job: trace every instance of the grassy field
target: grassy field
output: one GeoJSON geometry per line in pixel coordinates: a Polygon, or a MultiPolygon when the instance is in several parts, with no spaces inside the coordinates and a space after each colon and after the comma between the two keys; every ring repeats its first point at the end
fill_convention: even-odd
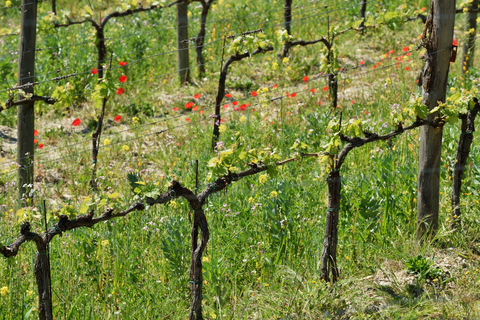
{"type": "MultiPolygon", "coordinates": [[[[281,47],[273,33],[283,27],[283,1],[217,1],[209,15],[205,52],[207,75],[198,79],[194,50],[190,50],[193,84],[179,88],[176,72],[176,51],[175,8],[111,19],[106,29],[108,55],[115,67],[122,61],[129,64],[108,71],[114,80],[125,74],[124,93],[110,98],[98,164],[98,193],[91,191],[91,135],[99,110],[92,97],[97,78],[90,70],[97,67],[93,28],[87,24],[58,29],[49,28],[49,2],[40,2],[36,68],[36,95],[51,95],[57,87],[64,88],[69,101],[51,106],[36,102],[36,130],[35,181],[27,217],[37,231],[43,230],[42,209],[46,199],[50,226],[62,215],[76,216],[84,205],[96,199],[99,213],[105,205],[123,209],[136,199],[126,175],[135,171],[142,180],[165,191],[174,178],[193,190],[195,186],[195,160],[199,161],[199,191],[209,184],[207,162],[218,154],[210,150],[213,126],[212,117],[225,36],[262,28],[275,50],[232,64],[227,80],[228,106],[223,110],[219,152],[235,146],[250,149],[274,148],[282,159],[291,157],[295,141],[306,143],[306,152],[318,152],[328,140],[328,124],[333,116],[321,66],[323,44],[292,48],[289,60],[277,57],[281,47]],[[70,73],[80,73],[66,80],[46,81],[70,73]],[[247,105],[246,110],[234,111],[234,101],[247,105]],[[199,109],[184,107],[190,101],[199,109]],[[82,122],[77,126],[71,125],[76,118],[82,122]],[[268,99],[283,97],[272,103],[268,99]]],[[[411,131],[391,141],[369,144],[350,153],[342,170],[342,200],[339,225],[338,261],[341,278],[333,285],[319,278],[319,263],[323,240],[327,201],[326,168],[319,161],[306,158],[283,166],[278,176],[259,174],[234,183],[225,191],[210,197],[205,207],[211,235],[204,257],[204,316],[209,319],[467,319],[480,318],[480,287],[478,226],[480,157],[479,138],[475,137],[462,192],[462,230],[451,230],[451,181],[460,123],[445,126],[442,156],[440,229],[435,240],[422,246],[415,241],[417,168],[419,131],[411,131]],[[417,256],[426,266],[418,276],[407,272],[417,256]]],[[[81,228],[54,238],[50,248],[55,319],[187,319],[191,298],[188,270],[190,265],[190,224],[188,202],[177,200],[88,228],[81,228]]],[[[424,64],[416,50],[423,27],[419,19],[392,30],[384,26],[362,33],[350,31],[338,37],[335,43],[340,65],[347,70],[339,75],[339,106],[345,120],[362,119],[370,131],[384,134],[394,129],[390,120],[392,109],[407,107],[412,94],[422,95],[414,80],[424,64]],[[407,46],[413,53],[397,62],[407,46]]],[[[0,259],[0,319],[35,319],[38,300],[33,272],[36,248],[28,242],[15,258],[0,259]]],[[[0,113],[1,150],[0,177],[0,244],[7,245],[17,237],[25,211],[20,211],[17,195],[15,161],[16,112],[13,108],[0,113]]],[[[292,32],[296,39],[312,40],[327,34],[327,23],[340,29],[358,13],[360,1],[294,1],[292,32]]],[[[18,36],[0,37],[0,102],[7,101],[6,89],[16,84],[18,36]]],[[[459,57],[450,70],[449,93],[474,85],[479,72],[475,67],[464,77],[459,57]]],[[[427,1],[392,1],[368,2],[369,15],[398,8],[416,10],[428,5],[427,1]]],[[[20,10],[9,8],[0,9],[1,34],[15,32],[20,24],[20,10]]],[[[81,18],[88,1],[58,1],[59,17],[64,9],[81,18]]],[[[92,3],[96,20],[118,7],[114,0],[92,3]]],[[[200,10],[197,2],[190,4],[190,38],[198,33],[200,10]]],[[[457,14],[455,36],[460,44],[464,43],[463,14],[457,14]]],[[[241,170],[249,167],[239,160],[236,166],[241,170]]]]}

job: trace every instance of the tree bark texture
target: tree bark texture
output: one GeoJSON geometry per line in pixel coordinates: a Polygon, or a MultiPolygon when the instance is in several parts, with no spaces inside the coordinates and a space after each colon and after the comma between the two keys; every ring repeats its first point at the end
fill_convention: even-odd
{"type": "MultiPolygon", "coordinates": [[[[33,184],[34,172],[34,101],[17,106],[17,162],[20,166],[18,169],[18,182],[19,200],[24,197],[27,189],[24,185],[33,184]]],[[[36,41],[37,7],[37,0],[22,0],[21,13],[21,19],[20,42],[18,64],[18,85],[21,86],[30,83],[33,85],[25,87],[24,92],[28,94],[34,94],[34,88],[35,51],[36,41]]],[[[19,95],[18,100],[24,99],[23,95],[19,95]]],[[[22,205],[26,204],[23,201],[22,205]]]]}
{"type": "Polygon", "coordinates": [[[328,190],[329,193],[328,206],[326,214],[326,221],[323,247],[321,255],[321,279],[327,282],[330,280],[329,275],[330,269],[332,274],[332,282],[335,282],[339,276],[336,257],[338,238],[338,223],[340,206],[341,192],[341,180],[339,172],[339,169],[333,169],[329,174],[327,178],[328,190]]]}
{"type": "Polygon", "coordinates": [[[94,26],[96,30],[96,42],[95,42],[97,50],[97,69],[98,79],[103,79],[104,75],[104,71],[103,66],[105,62],[105,59],[107,52],[105,41],[105,38],[104,31],[103,27],[98,25],[94,26]]]}
{"type": "Polygon", "coordinates": [[[465,73],[473,64],[474,59],[475,43],[476,36],[477,18],[478,4],[479,0],[473,0],[469,7],[469,11],[465,14],[466,22],[465,31],[467,34],[467,41],[463,44],[462,67],[462,72],[465,73]],[[474,32],[470,32],[471,29],[474,32]]]}
{"type": "Polygon", "coordinates": [[[459,139],[454,167],[452,182],[452,188],[451,201],[454,225],[459,226],[461,221],[460,196],[463,174],[464,174],[473,139],[473,133],[475,130],[474,122],[477,114],[480,110],[480,106],[477,101],[475,108],[471,110],[465,115],[460,115],[461,123],[461,134],[459,139]]]}
{"type": "Polygon", "coordinates": [[[181,86],[190,82],[189,58],[188,39],[188,2],[182,2],[176,4],[177,8],[177,47],[178,51],[177,58],[178,74],[181,86]]]}
{"type": "Polygon", "coordinates": [[[48,235],[41,236],[35,233],[31,232],[31,227],[29,222],[24,222],[20,229],[20,234],[17,240],[7,247],[0,248],[5,257],[16,255],[20,246],[27,241],[34,241],[37,248],[37,252],[35,258],[34,273],[37,285],[39,320],[52,320],[53,318],[52,298],[50,294],[51,283],[50,266],[47,248],[48,248],[48,235]]]}
{"type": "Polygon", "coordinates": [[[366,18],[366,12],[367,4],[367,0],[362,0],[362,2],[360,12],[360,19],[362,19],[362,21],[359,26],[359,29],[364,29],[364,22],[366,18]]]}
{"type": "MultiPolygon", "coordinates": [[[[438,101],[444,102],[446,97],[446,90],[450,60],[452,51],[453,33],[455,17],[455,0],[444,1],[432,0],[430,14],[427,20],[422,36],[423,41],[422,45],[428,50],[425,56],[425,65],[423,73],[423,102],[430,110],[436,107],[438,101]]],[[[417,239],[421,241],[427,235],[434,235],[438,227],[439,199],[440,164],[443,127],[436,127],[426,126],[421,128],[417,192],[417,239]]],[[[432,121],[438,114],[428,114],[427,120],[432,121]]]]}
{"type": "Polygon", "coordinates": [[[225,95],[225,91],[226,81],[229,66],[234,62],[239,61],[243,59],[256,54],[268,52],[273,50],[273,46],[270,46],[266,48],[258,48],[251,53],[247,52],[242,53],[238,53],[230,56],[227,60],[222,66],[219,78],[219,82],[215,105],[214,125],[212,141],[212,150],[214,150],[220,134],[219,129],[220,121],[221,113],[220,115],[221,108],[221,104],[225,95]]]}
{"type": "MultiPolygon", "coordinates": [[[[291,30],[292,10],[292,0],[285,0],[284,11],[284,25],[286,32],[287,30],[288,35],[291,35],[291,30]]],[[[287,40],[284,44],[282,51],[282,57],[284,57],[288,56],[288,53],[291,46],[291,42],[287,40]]]]}
{"type": "Polygon", "coordinates": [[[405,132],[427,124],[426,120],[418,119],[415,122],[405,128],[401,125],[395,130],[387,134],[381,135],[373,133],[365,133],[366,138],[355,137],[353,138],[341,135],[340,139],[347,144],[339,151],[337,155],[330,155],[332,165],[332,169],[327,178],[327,182],[329,195],[325,229],[324,242],[320,260],[321,264],[321,278],[326,281],[330,280],[329,276],[330,270],[332,273],[332,283],[339,279],[339,274],[336,257],[336,249],[338,241],[338,224],[341,195],[341,178],[339,172],[349,152],[354,149],[375,141],[385,141],[390,139],[405,132]]]}
{"type": "Polygon", "coordinates": [[[209,239],[209,232],[208,223],[202,207],[204,203],[201,197],[202,194],[197,197],[192,191],[182,186],[178,182],[174,181],[171,188],[174,190],[176,195],[185,198],[189,203],[194,212],[191,235],[192,247],[192,252],[190,269],[189,274],[192,293],[192,301],[189,316],[189,320],[199,320],[203,319],[202,310],[202,288],[203,284],[202,263],[202,256],[209,239]],[[201,232],[201,236],[200,241],[198,238],[200,230],[201,232]]]}
{"type": "Polygon", "coordinates": [[[195,39],[196,47],[196,54],[199,73],[199,78],[202,78],[206,72],[204,59],[202,51],[203,51],[204,44],[206,32],[206,23],[209,10],[214,0],[209,0],[203,1],[201,1],[202,7],[201,20],[199,33],[195,39]]]}

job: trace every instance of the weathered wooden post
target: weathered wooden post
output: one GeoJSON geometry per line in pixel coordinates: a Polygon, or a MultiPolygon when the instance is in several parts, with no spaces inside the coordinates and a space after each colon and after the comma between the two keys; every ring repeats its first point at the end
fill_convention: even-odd
{"type": "Polygon", "coordinates": [[[186,83],[190,82],[189,58],[188,39],[188,2],[184,1],[176,4],[177,10],[177,46],[178,52],[177,59],[178,73],[181,85],[185,85],[186,83]]]}
{"type": "MultiPolygon", "coordinates": [[[[36,35],[37,13],[37,0],[22,0],[21,11],[21,24],[20,37],[18,77],[18,86],[26,86],[22,88],[25,93],[33,95],[34,91],[34,69],[35,55],[36,35]]],[[[26,185],[33,184],[34,166],[33,168],[34,156],[34,101],[17,106],[17,162],[20,166],[18,169],[18,181],[19,199],[23,198],[26,192],[26,185]]],[[[24,99],[23,94],[19,94],[18,100],[24,99]]]]}
{"type": "MultiPolygon", "coordinates": [[[[425,66],[423,72],[423,102],[430,110],[436,107],[438,102],[444,102],[446,98],[446,88],[452,49],[455,14],[455,0],[431,0],[431,12],[428,18],[422,35],[423,41],[422,45],[427,49],[425,56],[425,66]]],[[[439,201],[440,165],[441,155],[443,126],[435,127],[429,125],[421,127],[417,193],[417,239],[422,241],[426,235],[434,235],[438,227],[439,201]]],[[[428,114],[427,120],[431,123],[438,113],[428,114]]]]}

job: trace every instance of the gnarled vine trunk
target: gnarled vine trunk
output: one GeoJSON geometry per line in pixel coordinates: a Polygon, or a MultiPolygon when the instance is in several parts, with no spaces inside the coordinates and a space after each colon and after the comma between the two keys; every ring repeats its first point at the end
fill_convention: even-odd
{"type": "Polygon", "coordinates": [[[460,195],[462,183],[462,178],[465,171],[468,158],[473,138],[473,133],[475,130],[474,122],[477,114],[480,110],[480,107],[477,100],[476,105],[474,109],[463,115],[460,115],[461,123],[461,134],[459,139],[454,167],[452,182],[452,186],[451,203],[453,216],[454,226],[460,226],[461,218],[460,199],[460,195]]]}

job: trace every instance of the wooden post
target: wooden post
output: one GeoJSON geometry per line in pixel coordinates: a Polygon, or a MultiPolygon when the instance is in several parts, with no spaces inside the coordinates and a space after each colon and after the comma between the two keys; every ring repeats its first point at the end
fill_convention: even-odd
{"type": "Polygon", "coordinates": [[[475,47],[476,31],[477,23],[476,21],[477,17],[477,13],[479,0],[473,0],[468,8],[469,10],[466,14],[466,24],[465,31],[467,34],[467,40],[463,45],[462,68],[462,72],[465,73],[473,64],[474,55],[475,47]],[[470,30],[474,30],[471,33],[470,30]]]}
{"type": "MultiPolygon", "coordinates": [[[[445,102],[447,81],[452,50],[454,22],[455,18],[455,0],[431,0],[431,13],[428,18],[422,35],[423,45],[427,50],[425,57],[425,65],[423,73],[423,102],[430,110],[436,107],[438,101],[445,102]]],[[[434,235],[438,227],[440,169],[443,127],[433,127],[428,125],[421,128],[417,192],[417,240],[422,241],[426,235],[434,235]]],[[[431,123],[438,113],[428,114],[427,120],[431,123]]]]}
{"type": "MultiPolygon", "coordinates": [[[[17,162],[20,166],[18,170],[18,181],[19,199],[23,198],[26,192],[26,185],[33,184],[34,167],[33,169],[34,156],[34,101],[18,106],[17,111],[17,162]]],[[[20,86],[34,82],[34,69],[35,55],[36,35],[37,13],[37,0],[22,0],[21,11],[21,21],[18,75],[18,85],[20,86]]],[[[34,94],[34,89],[33,85],[22,89],[28,94],[34,94]]],[[[19,94],[18,100],[25,98],[19,94]]],[[[24,206],[25,202],[20,205],[24,206]]]]}
{"type": "Polygon", "coordinates": [[[177,3],[177,46],[178,52],[177,59],[178,73],[181,85],[185,85],[186,83],[190,82],[189,62],[188,35],[188,2],[177,3]]]}
{"type": "Polygon", "coordinates": [[[52,0],[52,11],[55,15],[57,14],[56,9],[56,0],[52,0]]]}

